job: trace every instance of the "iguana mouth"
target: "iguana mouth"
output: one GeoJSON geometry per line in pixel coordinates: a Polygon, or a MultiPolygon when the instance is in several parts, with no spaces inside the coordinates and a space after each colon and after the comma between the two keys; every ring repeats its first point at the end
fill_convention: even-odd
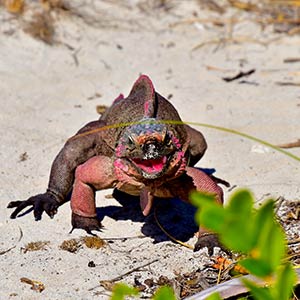
{"type": "Polygon", "coordinates": [[[131,159],[134,164],[140,169],[150,175],[151,174],[157,174],[162,172],[166,166],[167,158],[168,157],[164,156],[159,158],[153,159],[140,159],[134,158],[136,159],[131,159]]]}

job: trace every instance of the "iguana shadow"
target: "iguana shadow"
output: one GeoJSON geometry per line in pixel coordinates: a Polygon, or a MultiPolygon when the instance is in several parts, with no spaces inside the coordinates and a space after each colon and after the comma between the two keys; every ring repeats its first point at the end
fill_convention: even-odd
{"type": "MultiPolygon", "coordinates": [[[[97,207],[97,217],[101,222],[106,216],[112,218],[115,220],[130,220],[134,222],[142,222],[143,224],[141,231],[144,235],[153,238],[154,243],[171,240],[162,230],[155,219],[155,216],[164,230],[176,239],[184,242],[190,239],[198,229],[198,228],[194,221],[195,207],[178,199],[155,199],[151,213],[147,217],[143,216],[140,206],[139,197],[135,197],[119,191],[115,189],[113,193],[114,198],[121,204],[121,207],[112,205],[103,207],[97,207]]],[[[28,214],[33,211],[33,207],[30,207],[17,217],[21,217],[28,214]]],[[[65,204],[66,202],[70,201],[71,192],[66,199],[61,205],[65,204]]]]}
{"type": "Polygon", "coordinates": [[[135,197],[119,191],[115,189],[113,193],[114,198],[123,206],[115,206],[97,207],[97,216],[100,221],[106,216],[113,218],[115,220],[130,220],[134,222],[144,222],[141,231],[144,235],[153,238],[155,243],[170,240],[170,239],[162,230],[159,226],[158,222],[163,228],[167,232],[176,239],[184,242],[190,239],[198,230],[198,226],[195,224],[194,219],[196,208],[189,204],[184,202],[179,199],[155,199],[153,207],[150,215],[146,217],[142,214],[139,201],[139,197],[135,197]]]}

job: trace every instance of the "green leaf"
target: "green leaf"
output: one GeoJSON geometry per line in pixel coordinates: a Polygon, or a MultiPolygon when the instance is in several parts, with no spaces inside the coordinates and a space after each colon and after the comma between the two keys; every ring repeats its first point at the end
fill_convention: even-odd
{"type": "MultiPolygon", "coordinates": [[[[242,280],[245,286],[249,289],[250,293],[253,297],[256,300],[275,300],[272,296],[268,288],[260,287],[254,283],[246,279],[244,279],[242,280]]],[[[275,299],[278,300],[280,299],[275,299]]]]}
{"type": "Polygon", "coordinates": [[[256,234],[258,237],[260,233],[262,228],[266,225],[266,219],[268,219],[271,212],[272,218],[271,218],[273,221],[274,211],[274,202],[271,198],[270,200],[268,200],[264,203],[262,205],[256,212],[255,224],[257,225],[256,228],[256,234]]]}
{"type": "Polygon", "coordinates": [[[167,286],[162,286],[164,287],[160,287],[156,292],[153,297],[153,300],[167,300],[165,299],[172,300],[176,300],[176,298],[175,296],[172,288],[167,286]]]}
{"type": "Polygon", "coordinates": [[[121,300],[125,299],[125,296],[134,296],[138,295],[138,290],[134,288],[122,283],[119,283],[114,285],[112,293],[111,300],[121,300]]]}
{"type": "Polygon", "coordinates": [[[251,274],[261,278],[267,277],[271,273],[271,269],[270,267],[265,261],[253,258],[245,258],[239,262],[240,265],[249,271],[251,274]]]}
{"type": "MultiPolygon", "coordinates": [[[[231,196],[226,207],[224,208],[217,204],[213,197],[203,194],[195,193],[192,195],[193,203],[199,208],[195,217],[198,222],[201,221],[201,225],[216,232],[219,236],[223,245],[230,249],[244,253],[248,256],[238,263],[247,270],[253,275],[269,281],[270,278],[276,278],[276,282],[271,287],[261,287],[250,281],[246,280],[243,282],[250,290],[255,300],[288,300],[291,294],[295,280],[295,273],[290,264],[281,267],[281,262],[286,252],[286,243],[284,231],[276,220],[274,210],[274,200],[269,200],[256,210],[253,209],[254,201],[251,193],[246,190],[240,190],[231,196]]],[[[220,300],[219,294],[213,294],[207,299],[212,300],[220,300]]]]}
{"type": "Polygon", "coordinates": [[[195,215],[195,221],[200,225],[212,230],[217,233],[221,233],[224,221],[224,208],[217,203],[212,195],[209,195],[197,192],[191,193],[191,200],[192,204],[196,206],[198,209],[195,215]]]}
{"type": "Polygon", "coordinates": [[[269,232],[267,240],[260,241],[258,242],[264,246],[264,247],[262,251],[262,259],[269,264],[272,269],[273,273],[275,271],[278,266],[279,266],[281,261],[284,256],[286,248],[285,237],[285,236],[282,230],[278,224],[274,223],[273,227],[269,232]]]}
{"type": "Polygon", "coordinates": [[[204,300],[222,300],[221,295],[220,297],[219,293],[214,293],[210,295],[204,300]]]}
{"type": "Polygon", "coordinates": [[[253,211],[253,206],[254,200],[252,195],[249,190],[243,189],[236,191],[231,197],[226,208],[227,211],[236,214],[246,216],[250,216],[253,211]]]}
{"type": "Polygon", "coordinates": [[[274,212],[274,201],[269,199],[258,211],[255,220],[255,235],[257,240],[256,251],[255,256],[270,266],[270,272],[274,272],[284,255],[286,248],[285,236],[282,229],[275,219],[274,212]]]}
{"type": "Polygon", "coordinates": [[[215,198],[213,195],[200,192],[196,191],[193,191],[190,196],[192,204],[199,208],[203,205],[208,205],[212,204],[212,206],[215,202],[215,198]]]}
{"type": "Polygon", "coordinates": [[[229,248],[235,251],[245,253],[249,252],[254,245],[255,241],[253,234],[253,204],[254,202],[252,194],[246,190],[239,190],[231,196],[225,209],[225,222],[223,226],[223,232],[220,234],[222,243],[229,248]]]}
{"type": "Polygon", "coordinates": [[[296,283],[297,276],[295,272],[295,271],[290,263],[284,264],[286,265],[281,266],[277,272],[277,277],[276,281],[274,285],[271,289],[271,293],[273,294],[274,299],[286,300],[290,299],[291,296],[293,291],[293,288],[296,283]]]}
{"type": "Polygon", "coordinates": [[[199,213],[196,214],[197,221],[198,220],[200,220],[200,225],[213,231],[216,233],[218,233],[222,234],[223,232],[224,216],[224,212],[223,208],[216,204],[216,206],[214,207],[205,208],[201,209],[199,213]]]}

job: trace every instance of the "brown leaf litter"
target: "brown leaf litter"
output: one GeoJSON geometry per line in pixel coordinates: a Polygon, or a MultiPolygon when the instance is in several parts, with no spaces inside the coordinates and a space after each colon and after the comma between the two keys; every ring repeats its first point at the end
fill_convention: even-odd
{"type": "Polygon", "coordinates": [[[30,278],[22,277],[20,280],[21,282],[31,285],[31,289],[33,290],[41,293],[45,288],[45,286],[42,282],[34,280],[28,279],[30,278]]]}

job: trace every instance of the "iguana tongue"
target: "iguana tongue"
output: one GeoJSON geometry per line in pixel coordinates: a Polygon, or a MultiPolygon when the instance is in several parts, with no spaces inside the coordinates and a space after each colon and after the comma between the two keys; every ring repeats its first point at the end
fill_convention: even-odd
{"type": "Polygon", "coordinates": [[[152,206],[154,198],[152,194],[148,191],[146,189],[142,189],[140,195],[140,204],[143,215],[146,216],[150,213],[152,206]]]}
{"type": "Polygon", "coordinates": [[[167,160],[167,158],[165,157],[160,157],[162,158],[154,159],[149,159],[145,160],[141,159],[134,159],[135,164],[141,169],[146,172],[149,173],[157,173],[163,170],[165,164],[167,160]]]}

